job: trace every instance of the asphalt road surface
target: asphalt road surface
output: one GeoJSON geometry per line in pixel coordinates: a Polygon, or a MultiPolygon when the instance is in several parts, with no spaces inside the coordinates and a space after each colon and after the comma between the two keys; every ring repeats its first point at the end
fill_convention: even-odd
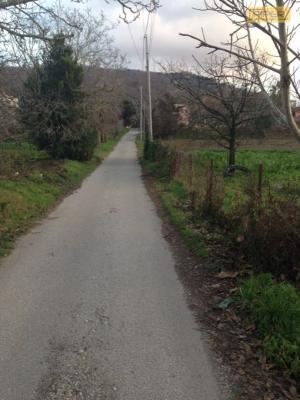
{"type": "Polygon", "coordinates": [[[220,400],[226,398],[218,386],[216,375],[201,334],[185,301],[183,289],[176,275],[172,253],[161,233],[161,223],[143,184],[132,131],[125,136],[106,160],[83,184],[80,189],[68,197],[44,220],[19,241],[14,251],[0,266],[0,400],[103,400],[220,400]]]}

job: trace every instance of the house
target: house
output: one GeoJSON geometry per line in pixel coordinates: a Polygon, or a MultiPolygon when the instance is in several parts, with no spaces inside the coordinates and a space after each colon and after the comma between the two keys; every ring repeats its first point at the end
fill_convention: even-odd
{"type": "Polygon", "coordinates": [[[18,99],[12,96],[7,95],[6,93],[2,92],[0,95],[0,141],[16,133],[17,128],[17,119],[18,99]]]}
{"type": "Polygon", "coordinates": [[[177,115],[178,121],[178,123],[182,125],[187,126],[190,124],[190,111],[187,105],[183,104],[175,104],[174,107],[177,115]]]}
{"type": "Polygon", "coordinates": [[[300,105],[297,105],[293,108],[292,112],[293,110],[293,115],[295,120],[299,125],[300,121],[300,105]]]}

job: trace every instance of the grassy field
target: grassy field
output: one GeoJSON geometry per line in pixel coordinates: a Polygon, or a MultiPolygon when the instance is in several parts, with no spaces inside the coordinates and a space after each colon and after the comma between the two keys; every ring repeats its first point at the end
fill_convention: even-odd
{"type": "MultiPolygon", "coordinates": [[[[271,195],[279,199],[287,199],[299,203],[300,197],[300,145],[295,145],[294,141],[290,140],[287,145],[286,141],[273,140],[261,143],[259,146],[259,142],[252,143],[254,149],[241,149],[237,150],[236,163],[249,169],[249,174],[237,172],[234,176],[224,179],[220,179],[219,184],[222,180],[224,195],[223,212],[230,213],[236,206],[237,202],[244,204],[247,200],[247,193],[252,186],[253,190],[258,183],[259,164],[263,163],[263,195],[267,196],[271,195]]],[[[215,175],[221,178],[227,164],[227,153],[224,149],[212,148],[214,143],[207,141],[172,140],[163,142],[164,145],[186,155],[193,154],[194,160],[194,186],[201,185],[201,183],[197,178],[205,173],[208,167],[210,160],[213,160],[214,170],[215,175]]],[[[184,177],[187,173],[186,168],[183,167],[183,173],[179,176],[179,180],[181,180],[186,184],[184,177]]],[[[246,145],[250,146],[249,141],[246,145]]]]}
{"type": "MultiPolygon", "coordinates": [[[[224,179],[224,212],[230,212],[238,201],[244,203],[247,199],[247,191],[252,188],[258,185],[259,166],[261,162],[263,166],[263,186],[264,196],[272,196],[282,199],[287,199],[299,202],[300,198],[300,150],[293,151],[291,150],[240,150],[237,154],[236,163],[247,168],[251,173],[245,174],[238,172],[232,177],[224,179]]],[[[227,152],[220,150],[198,150],[196,153],[196,168],[200,171],[206,170],[209,160],[213,160],[215,173],[221,176],[226,165],[227,157],[227,152]]]]}
{"type": "Polygon", "coordinates": [[[122,134],[120,134],[114,138],[110,138],[107,142],[100,145],[96,148],[94,156],[92,160],[87,162],[82,162],[67,160],[62,160],[58,161],[50,159],[46,153],[35,149],[32,145],[25,143],[20,144],[11,142],[0,145],[0,256],[4,256],[8,254],[13,245],[15,238],[21,233],[25,232],[33,221],[42,216],[52,207],[65,195],[78,186],[87,175],[92,172],[105,156],[110,153],[120,138],[122,134]]]}

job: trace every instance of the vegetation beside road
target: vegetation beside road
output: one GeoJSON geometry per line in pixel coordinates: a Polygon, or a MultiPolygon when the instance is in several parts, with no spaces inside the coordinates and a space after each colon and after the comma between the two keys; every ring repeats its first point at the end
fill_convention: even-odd
{"type": "Polygon", "coordinates": [[[286,282],[275,282],[270,274],[261,274],[246,279],[242,285],[240,291],[240,297],[252,323],[254,323],[263,342],[263,348],[266,355],[271,362],[280,367],[289,371],[296,377],[300,378],[300,293],[290,284],[286,282]]]}
{"type": "MultiPolygon", "coordinates": [[[[0,256],[7,255],[12,246],[16,236],[27,229],[32,222],[45,213],[60,199],[71,190],[78,186],[86,175],[90,173],[113,148],[122,134],[116,134],[120,111],[105,113],[103,108],[108,100],[103,102],[95,86],[100,87],[98,77],[88,86],[84,85],[84,65],[70,42],[62,34],[56,34],[48,46],[42,49],[40,61],[31,68],[23,85],[16,110],[14,135],[0,144],[0,256]]],[[[106,92],[106,97],[111,99],[106,92]]]]}
{"type": "Polygon", "coordinates": [[[32,145],[25,142],[21,143],[9,142],[0,144],[0,169],[1,173],[0,180],[0,257],[8,254],[13,245],[15,238],[26,231],[33,222],[42,216],[64,196],[80,185],[83,179],[96,168],[103,159],[109,154],[120,139],[124,132],[108,138],[107,142],[98,145],[95,149],[93,157],[89,161],[63,160],[53,160],[46,152],[38,150],[32,145]]]}
{"type": "Polygon", "coordinates": [[[300,311],[299,292],[287,279],[297,286],[299,282],[299,239],[298,235],[299,211],[300,170],[298,164],[299,151],[285,151],[247,150],[237,153],[237,159],[254,173],[244,174],[236,172],[233,176],[224,178],[223,173],[226,162],[226,152],[219,150],[200,150],[178,156],[170,146],[155,143],[146,151],[145,158],[142,157],[143,145],[138,141],[139,152],[144,170],[153,176],[163,204],[173,224],[178,228],[188,245],[199,255],[214,261],[214,272],[226,269],[232,272],[232,276],[240,280],[240,295],[229,298],[229,305],[233,301],[254,327],[254,332],[262,341],[262,348],[270,363],[284,370],[298,379],[300,375],[300,311]],[[259,189],[258,166],[263,159],[263,180],[259,189]],[[213,171],[208,167],[213,159],[213,171]],[[191,169],[191,154],[193,158],[191,169]]]}
{"type": "Polygon", "coordinates": [[[160,169],[161,165],[156,161],[146,160],[143,156],[144,145],[142,141],[138,140],[137,143],[139,158],[145,171],[153,176],[158,178],[155,181],[156,188],[162,199],[164,207],[168,213],[171,221],[178,229],[188,245],[192,247],[198,256],[206,256],[208,252],[207,248],[204,242],[202,241],[201,236],[198,231],[193,228],[189,221],[189,215],[185,212],[183,204],[188,200],[188,192],[180,182],[176,181],[171,182],[159,176],[161,172],[160,169]],[[182,207],[177,207],[180,203],[182,203],[182,207]]]}

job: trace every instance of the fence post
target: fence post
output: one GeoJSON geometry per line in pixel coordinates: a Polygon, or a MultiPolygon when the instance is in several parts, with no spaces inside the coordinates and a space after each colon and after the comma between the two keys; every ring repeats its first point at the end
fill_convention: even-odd
{"type": "Polygon", "coordinates": [[[171,180],[173,180],[175,176],[176,170],[176,163],[177,153],[175,150],[173,154],[172,153],[171,169],[171,175],[170,173],[171,180]]]}
{"type": "Polygon", "coordinates": [[[178,176],[180,172],[182,161],[182,153],[178,152],[176,152],[175,161],[174,176],[175,180],[178,176]]]}
{"type": "Polygon", "coordinates": [[[194,212],[196,209],[196,191],[192,190],[190,193],[191,205],[191,210],[194,212]]]}
{"type": "Polygon", "coordinates": [[[188,157],[188,182],[189,188],[192,192],[193,190],[193,183],[194,185],[193,178],[194,171],[193,168],[193,154],[189,154],[188,157]]]}
{"type": "Polygon", "coordinates": [[[259,165],[258,183],[257,192],[258,190],[258,199],[260,203],[262,201],[262,197],[263,181],[263,165],[262,161],[259,165]]]}
{"type": "Polygon", "coordinates": [[[213,160],[210,160],[209,165],[207,180],[207,189],[206,198],[207,206],[210,210],[212,205],[213,186],[213,160]]]}

